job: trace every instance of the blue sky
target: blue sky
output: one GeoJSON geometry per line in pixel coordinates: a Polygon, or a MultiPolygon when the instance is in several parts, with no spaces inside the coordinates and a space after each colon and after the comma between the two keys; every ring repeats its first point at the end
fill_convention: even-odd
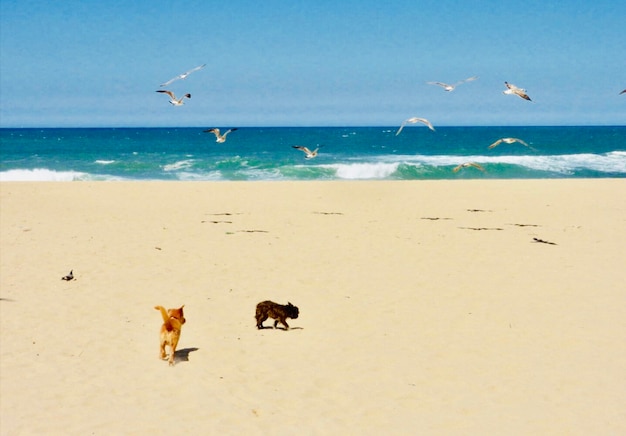
{"type": "Polygon", "coordinates": [[[410,116],[427,117],[434,125],[624,125],[626,121],[626,94],[618,95],[626,86],[626,2],[608,1],[446,1],[264,0],[194,1],[0,0],[0,127],[242,126],[394,126],[410,116]],[[204,62],[207,67],[170,86],[176,94],[191,93],[193,97],[180,107],[171,107],[166,96],[156,93],[161,83],[204,62]],[[426,81],[454,82],[477,74],[479,79],[448,93],[426,81]],[[503,94],[505,80],[526,89],[534,102],[503,94]]]}

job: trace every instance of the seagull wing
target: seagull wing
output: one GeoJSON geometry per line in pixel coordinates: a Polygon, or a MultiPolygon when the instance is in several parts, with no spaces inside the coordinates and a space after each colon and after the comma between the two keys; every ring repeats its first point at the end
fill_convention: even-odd
{"type": "Polygon", "coordinates": [[[303,146],[292,146],[292,147],[302,151],[308,155],[312,153],[311,152],[307,147],[303,146]]]}
{"type": "Polygon", "coordinates": [[[441,87],[446,88],[451,86],[453,86],[442,82],[427,82],[427,84],[440,86],[441,87]]]}
{"type": "Polygon", "coordinates": [[[483,167],[480,165],[476,163],[472,162],[467,162],[456,166],[453,170],[453,172],[457,173],[460,169],[469,167],[473,167],[481,171],[485,171],[483,167]]]}
{"type": "Polygon", "coordinates": [[[457,172],[465,166],[464,164],[461,164],[459,165],[454,168],[453,167],[453,172],[457,172]]]}
{"type": "Polygon", "coordinates": [[[215,138],[219,138],[220,130],[217,128],[210,128],[212,129],[204,130],[205,133],[212,133],[217,137],[215,138]]]}
{"type": "Polygon", "coordinates": [[[156,92],[160,93],[164,93],[168,95],[173,99],[176,100],[176,98],[173,92],[166,90],[157,90],[156,92]]]}
{"type": "Polygon", "coordinates": [[[469,166],[471,166],[481,171],[485,171],[485,170],[482,166],[478,164],[473,162],[469,162],[468,165],[469,166]]]}
{"type": "Polygon", "coordinates": [[[406,125],[407,121],[404,121],[399,128],[395,135],[396,135],[396,136],[400,134],[400,133],[404,127],[406,125]]]}
{"type": "Polygon", "coordinates": [[[169,80],[160,85],[162,87],[167,86],[173,82],[177,80],[183,79],[187,77],[190,74],[205,67],[206,65],[207,64],[203,64],[188,71],[182,74],[180,74],[169,80]]]}
{"type": "Polygon", "coordinates": [[[498,139],[498,140],[491,144],[488,148],[488,149],[492,149],[499,145],[499,144],[503,142],[503,139],[498,139]]]}
{"type": "Polygon", "coordinates": [[[173,82],[179,79],[181,77],[177,76],[176,77],[169,80],[161,84],[160,86],[163,87],[167,86],[173,82]]]}
{"type": "Polygon", "coordinates": [[[529,144],[528,144],[524,141],[520,139],[516,138],[514,138],[514,141],[518,142],[527,147],[530,147],[529,144]]]}
{"type": "Polygon", "coordinates": [[[474,76],[467,78],[463,80],[456,82],[453,86],[455,87],[470,81],[476,80],[479,77],[477,76],[474,76]]]}
{"type": "Polygon", "coordinates": [[[626,89],[625,89],[618,94],[620,95],[626,93],[626,89]]]}
{"type": "Polygon", "coordinates": [[[427,119],[423,118],[416,118],[416,121],[420,122],[426,125],[430,130],[435,131],[435,129],[433,126],[427,119]]]}
{"type": "MultiPolygon", "coordinates": [[[[181,76],[186,77],[190,74],[203,68],[207,65],[206,64],[202,64],[202,65],[196,67],[182,74],[181,76]]],[[[179,75],[178,77],[180,77],[179,75]]]]}
{"type": "Polygon", "coordinates": [[[231,132],[238,130],[238,128],[232,128],[228,130],[222,135],[225,137],[231,132]]]}

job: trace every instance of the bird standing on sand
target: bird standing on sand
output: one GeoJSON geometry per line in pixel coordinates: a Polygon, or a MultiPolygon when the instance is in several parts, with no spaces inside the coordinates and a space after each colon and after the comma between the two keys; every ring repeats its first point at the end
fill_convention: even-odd
{"type": "Polygon", "coordinates": [[[69,274],[61,278],[63,279],[61,280],[70,281],[74,279],[73,273],[73,270],[71,270],[69,274]]]}
{"type": "Polygon", "coordinates": [[[419,122],[425,124],[430,130],[435,131],[435,129],[433,126],[427,119],[423,118],[416,117],[412,117],[407,119],[403,121],[400,127],[396,133],[396,136],[399,135],[402,130],[406,124],[414,124],[419,122]]]}
{"type": "Polygon", "coordinates": [[[526,94],[526,90],[518,87],[505,81],[506,82],[504,82],[507,88],[503,93],[509,95],[516,95],[523,99],[530,101],[532,101],[530,97],[526,94]]]}
{"type": "Polygon", "coordinates": [[[452,91],[458,86],[466,82],[473,81],[479,78],[477,77],[479,76],[473,76],[458,82],[454,84],[449,84],[441,82],[427,82],[427,84],[436,85],[441,87],[446,91],[450,92],[452,91]]]}
{"type": "Polygon", "coordinates": [[[294,148],[300,150],[305,153],[305,157],[306,159],[310,159],[315,158],[318,154],[318,150],[323,146],[319,146],[314,150],[312,151],[308,148],[304,146],[291,146],[294,148]]]}
{"type": "Polygon", "coordinates": [[[464,168],[473,167],[479,170],[484,172],[485,170],[482,166],[476,163],[472,162],[467,162],[459,165],[454,168],[453,167],[453,172],[455,172],[455,173],[464,168]]]}
{"type": "Polygon", "coordinates": [[[238,130],[238,128],[232,128],[228,130],[222,135],[220,135],[220,129],[218,128],[211,128],[213,129],[204,130],[205,133],[211,133],[215,134],[217,143],[224,143],[226,140],[226,136],[231,132],[238,130]]]}
{"type": "Polygon", "coordinates": [[[157,90],[156,92],[160,93],[164,93],[171,97],[169,101],[172,105],[176,106],[180,106],[184,104],[183,100],[185,99],[183,98],[191,98],[191,94],[188,93],[184,95],[179,99],[177,99],[174,93],[170,91],[166,90],[157,90]]]}
{"type": "Polygon", "coordinates": [[[507,144],[512,144],[516,142],[517,142],[527,147],[532,148],[524,141],[520,139],[507,137],[508,138],[503,138],[499,139],[493,143],[488,147],[488,149],[492,149],[494,148],[503,142],[507,144]]]}
{"type": "Polygon", "coordinates": [[[184,79],[190,75],[190,74],[203,68],[207,65],[203,64],[177,76],[161,84],[160,87],[164,87],[169,85],[170,84],[175,81],[184,79]]]}

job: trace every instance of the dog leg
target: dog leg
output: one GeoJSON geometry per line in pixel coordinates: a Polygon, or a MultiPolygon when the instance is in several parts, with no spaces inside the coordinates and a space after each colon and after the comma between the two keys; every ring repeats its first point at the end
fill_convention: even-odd
{"type": "Polygon", "coordinates": [[[165,360],[166,360],[165,342],[161,341],[160,346],[160,350],[159,355],[160,359],[165,360]]]}

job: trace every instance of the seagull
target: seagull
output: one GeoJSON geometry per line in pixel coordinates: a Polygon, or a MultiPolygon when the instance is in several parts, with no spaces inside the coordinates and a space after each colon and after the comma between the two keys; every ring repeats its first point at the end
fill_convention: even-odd
{"type": "Polygon", "coordinates": [[[172,105],[176,106],[180,106],[184,104],[183,100],[185,99],[183,98],[191,98],[191,94],[188,93],[179,99],[177,99],[174,93],[170,91],[164,90],[157,90],[156,92],[160,93],[164,93],[170,96],[170,100],[169,101],[172,105]]]}
{"type": "Polygon", "coordinates": [[[215,134],[217,143],[224,143],[226,140],[226,136],[231,132],[238,130],[238,128],[232,128],[228,130],[222,135],[220,135],[220,129],[218,128],[211,128],[213,129],[204,130],[205,133],[211,133],[215,134]]]}
{"type": "Polygon", "coordinates": [[[493,143],[488,147],[488,149],[492,149],[494,148],[503,142],[507,144],[512,144],[516,142],[517,142],[527,147],[532,148],[524,141],[520,139],[507,137],[508,138],[503,138],[499,139],[493,143]]]}
{"type": "Polygon", "coordinates": [[[454,84],[449,84],[441,82],[427,82],[427,84],[436,85],[437,85],[443,88],[444,90],[449,92],[452,91],[458,86],[466,82],[473,81],[479,78],[477,77],[479,76],[473,76],[458,82],[454,84]]]}
{"type": "Polygon", "coordinates": [[[291,146],[294,148],[300,150],[305,153],[305,157],[306,159],[310,159],[315,158],[318,154],[318,150],[324,145],[322,145],[318,147],[313,151],[304,146],[291,146]]]}
{"type": "Polygon", "coordinates": [[[61,278],[63,279],[61,280],[70,281],[74,279],[73,273],[73,270],[71,270],[69,274],[61,278]]]}
{"type": "Polygon", "coordinates": [[[184,79],[192,73],[201,69],[205,67],[206,65],[207,64],[203,64],[192,69],[169,80],[168,81],[161,84],[160,86],[163,87],[167,86],[173,82],[177,80],[181,80],[184,79]]]}
{"type": "Polygon", "coordinates": [[[518,87],[505,81],[504,83],[508,89],[502,92],[505,94],[513,94],[519,96],[519,97],[529,101],[532,101],[530,97],[526,94],[526,90],[518,87]]]}
{"type": "Polygon", "coordinates": [[[620,95],[626,93],[626,89],[625,89],[619,93],[620,95]]]}
{"type": "Polygon", "coordinates": [[[484,172],[485,170],[482,166],[476,163],[472,162],[467,162],[459,165],[454,168],[453,167],[453,172],[457,173],[460,169],[464,168],[473,167],[479,170],[484,172]]]}
{"type": "Polygon", "coordinates": [[[412,117],[407,119],[403,121],[400,127],[396,133],[396,136],[399,135],[402,130],[407,123],[412,124],[416,124],[414,123],[420,122],[426,125],[430,130],[435,131],[435,129],[433,126],[427,119],[423,118],[416,117],[412,117]]]}

